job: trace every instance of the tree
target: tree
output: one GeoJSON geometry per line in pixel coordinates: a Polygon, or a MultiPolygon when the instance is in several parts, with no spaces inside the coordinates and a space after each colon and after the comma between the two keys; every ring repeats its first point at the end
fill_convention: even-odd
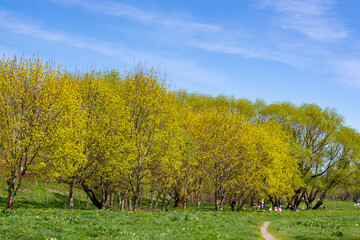
{"type": "Polygon", "coordinates": [[[338,129],[334,137],[334,138],[329,146],[325,156],[327,164],[328,171],[321,176],[321,184],[318,184],[317,187],[320,195],[319,200],[313,208],[313,209],[317,209],[322,205],[325,198],[329,191],[338,185],[344,183],[348,182],[348,179],[351,179],[353,174],[356,174],[356,165],[360,156],[360,134],[353,129],[348,127],[343,126],[338,129]]]}
{"type": "Polygon", "coordinates": [[[129,167],[125,158],[128,157],[129,146],[128,141],[130,132],[130,118],[129,110],[120,95],[113,82],[106,81],[103,75],[92,73],[83,75],[80,83],[81,87],[82,102],[81,107],[85,120],[84,129],[79,131],[84,131],[83,140],[81,152],[86,156],[86,164],[82,164],[80,171],[82,175],[80,181],[82,187],[96,207],[100,209],[108,209],[111,205],[111,197],[116,189],[116,184],[120,183],[119,178],[123,178],[129,167]],[[100,193],[101,199],[99,200],[96,193],[100,193]]]}
{"type": "Polygon", "coordinates": [[[124,79],[121,86],[123,99],[130,110],[130,120],[131,122],[129,142],[131,146],[131,153],[128,157],[131,170],[128,177],[134,198],[134,210],[137,210],[142,192],[144,182],[150,175],[154,171],[165,161],[172,160],[171,155],[176,154],[175,149],[176,142],[177,122],[175,116],[175,108],[176,100],[167,90],[165,82],[161,80],[157,72],[153,69],[149,70],[145,70],[141,68],[136,68],[127,74],[124,79]]]}
{"type": "Polygon", "coordinates": [[[44,64],[40,59],[33,58],[28,60],[15,58],[13,59],[2,59],[0,62],[0,157],[8,188],[8,196],[6,209],[13,209],[13,205],[21,185],[22,180],[26,174],[35,174],[46,167],[47,162],[52,158],[57,158],[48,154],[57,143],[55,140],[61,137],[60,131],[69,110],[76,106],[72,86],[69,80],[69,76],[56,67],[51,63],[44,64]]]}
{"type": "Polygon", "coordinates": [[[270,196],[277,199],[289,196],[293,194],[293,188],[297,186],[299,177],[297,167],[297,159],[293,157],[291,146],[289,144],[289,137],[276,122],[268,122],[263,124],[256,124],[250,123],[244,124],[240,131],[239,137],[240,147],[239,163],[237,166],[236,173],[237,177],[233,183],[230,191],[237,199],[238,211],[246,200],[250,198],[254,199],[265,198],[270,196]]]}
{"type": "Polygon", "coordinates": [[[193,127],[191,134],[196,144],[197,154],[197,160],[205,172],[210,184],[213,188],[215,199],[215,208],[218,212],[222,207],[226,198],[227,191],[231,184],[236,177],[236,169],[239,162],[240,151],[239,138],[240,130],[243,124],[243,119],[239,115],[231,114],[227,108],[220,107],[215,109],[203,110],[194,121],[193,127]]]}
{"type": "Polygon", "coordinates": [[[55,140],[57,144],[47,150],[49,155],[54,156],[51,160],[47,162],[46,170],[52,173],[53,179],[49,178],[49,174],[45,174],[47,177],[47,181],[52,180],[56,181],[60,180],[70,185],[69,189],[68,206],[70,210],[74,208],[74,203],[73,199],[75,187],[81,177],[83,167],[86,166],[87,158],[83,151],[87,132],[85,126],[85,113],[81,106],[82,101],[80,93],[80,86],[79,82],[74,75],[69,75],[69,83],[71,86],[73,97],[73,107],[67,111],[66,115],[63,115],[64,119],[61,127],[55,135],[55,140]]]}
{"type": "Polygon", "coordinates": [[[239,208],[249,197],[256,198],[272,195],[276,198],[290,196],[298,182],[297,160],[294,156],[289,140],[288,134],[281,129],[280,125],[272,121],[261,121],[260,110],[266,106],[261,100],[253,104],[245,100],[238,100],[220,95],[214,98],[196,94],[188,95],[182,91],[177,93],[180,102],[194,106],[192,115],[186,129],[195,146],[196,157],[192,164],[187,165],[194,173],[190,179],[194,186],[197,205],[201,202],[201,196],[208,192],[214,192],[215,209],[220,210],[227,199],[232,200],[236,197],[239,208]]]}
{"type": "MultiPolygon", "coordinates": [[[[347,154],[353,151],[355,145],[352,145],[351,150],[347,150],[349,145],[345,144],[342,132],[349,132],[343,126],[343,118],[333,110],[329,109],[322,109],[316,105],[312,104],[304,104],[298,107],[288,103],[281,103],[279,104],[274,104],[262,109],[262,114],[263,120],[275,120],[282,124],[284,130],[288,132],[292,137],[292,144],[296,151],[296,155],[299,159],[299,168],[301,179],[301,184],[299,188],[295,189],[295,194],[291,200],[291,204],[298,207],[302,199],[304,199],[309,209],[312,208],[312,203],[320,193],[322,200],[328,191],[337,184],[334,177],[340,173],[344,174],[346,169],[352,161],[347,154]]],[[[345,134],[349,137],[347,141],[354,139],[354,135],[345,134]]]]}

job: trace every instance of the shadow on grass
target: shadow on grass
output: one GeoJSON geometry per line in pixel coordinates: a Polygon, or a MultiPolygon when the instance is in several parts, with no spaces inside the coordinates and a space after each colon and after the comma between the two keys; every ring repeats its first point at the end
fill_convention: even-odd
{"type": "MultiPolygon", "coordinates": [[[[52,193],[42,199],[32,200],[32,201],[27,198],[20,198],[15,200],[14,205],[14,209],[20,208],[43,209],[63,209],[67,208],[68,204],[68,197],[69,196],[58,193],[52,193]]],[[[80,209],[84,210],[85,209],[86,201],[74,198],[74,208],[76,209],[80,209]]],[[[6,205],[7,198],[1,197],[0,198],[0,209],[5,209],[6,205]]],[[[89,205],[89,209],[94,209],[94,205],[93,207],[90,201],[89,205]]]]}

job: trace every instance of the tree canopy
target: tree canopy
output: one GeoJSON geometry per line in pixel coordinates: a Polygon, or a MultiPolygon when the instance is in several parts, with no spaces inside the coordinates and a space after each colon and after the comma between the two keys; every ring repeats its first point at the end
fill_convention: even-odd
{"type": "Polygon", "coordinates": [[[160,197],[169,204],[174,199],[176,206],[185,206],[191,201],[199,208],[204,198],[215,203],[215,210],[221,210],[225,202],[236,201],[239,210],[245,201],[253,201],[271,197],[277,205],[281,198],[296,206],[304,198],[309,209],[317,196],[320,200],[313,208],[319,207],[327,194],[341,185],[359,182],[353,177],[358,175],[357,167],[360,151],[360,137],[357,131],[344,125],[343,118],[334,110],[321,108],[314,104],[304,104],[300,106],[285,102],[267,105],[264,101],[252,101],[221,95],[215,97],[196,93],[189,93],[185,90],[171,91],[165,80],[156,70],[137,67],[123,74],[115,70],[109,71],[71,74],[50,63],[44,63],[38,59],[13,58],[0,60],[0,172],[8,186],[7,208],[11,210],[24,177],[45,181],[62,181],[69,184],[69,209],[73,208],[72,197],[75,185],[81,186],[95,205],[102,210],[111,207],[115,193],[119,195],[119,208],[128,202],[129,209],[138,210],[144,196],[151,196],[150,209],[157,195],[155,206],[160,197]]]}

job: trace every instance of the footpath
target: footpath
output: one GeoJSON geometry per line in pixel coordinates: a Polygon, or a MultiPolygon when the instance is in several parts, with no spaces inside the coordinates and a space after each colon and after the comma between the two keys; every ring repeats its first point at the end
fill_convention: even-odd
{"type": "Polygon", "coordinates": [[[272,234],[267,231],[267,227],[269,226],[270,222],[265,222],[263,226],[262,226],[260,230],[261,230],[262,237],[266,240],[276,240],[276,239],[272,234]]]}

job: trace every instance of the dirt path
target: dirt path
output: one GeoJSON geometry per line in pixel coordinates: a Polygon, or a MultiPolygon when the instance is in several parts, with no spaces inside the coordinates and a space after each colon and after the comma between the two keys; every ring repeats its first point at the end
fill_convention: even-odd
{"type": "Polygon", "coordinates": [[[263,226],[261,227],[261,231],[262,237],[266,240],[276,240],[276,239],[272,234],[267,231],[267,227],[269,226],[270,222],[265,222],[263,226]]]}

